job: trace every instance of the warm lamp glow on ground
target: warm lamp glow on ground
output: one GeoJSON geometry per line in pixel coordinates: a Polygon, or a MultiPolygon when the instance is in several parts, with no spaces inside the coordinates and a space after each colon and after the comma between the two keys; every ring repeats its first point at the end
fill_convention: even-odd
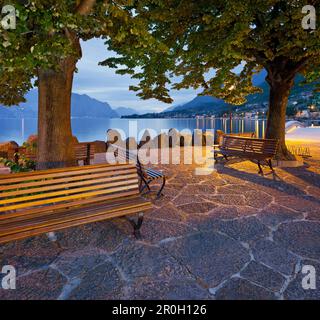
{"type": "Polygon", "coordinates": [[[142,228],[142,239],[138,242],[132,235],[130,226],[122,219],[97,223],[56,233],[60,248],[42,236],[1,246],[2,262],[18,266],[19,291],[0,291],[0,299],[10,298],[15,299],[143,299],[293,299],[320,298],[320,289],[306,291],[301,288],[301,266],[311,264],[320,269],[320,149],[318,144],[308,144],[312,157],[305,159],[305,166],[298,168],[276,168],[277,180],[271,174],[261,178],[257,173],[257,166],[249,161],[234,161],[225,167],[222,163],[215,164],[216,171],[208,175],[196,175],[195,171],[199,166],[192,164],[160,164],[153,167],[164,172],[169,179],[161,200],[154,200],[154,194],[147,195],[154,202],[154,210],[148,215],[142,228]]]}

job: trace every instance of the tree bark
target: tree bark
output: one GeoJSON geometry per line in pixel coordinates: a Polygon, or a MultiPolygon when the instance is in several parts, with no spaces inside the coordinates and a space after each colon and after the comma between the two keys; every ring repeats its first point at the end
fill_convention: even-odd
{"type": "Polygon", "coordinates": [[[71,98],[73,79],[77,59],[70,56],[60,62],[60,71],[48,70],[39,70],[39,99],[38,103],[39,107],[38,116],[38,139],[37,170],[71,166],[76,165],[73,140],[71,126],[71,98]]]}
{"type": "Polygon", "coordinates": [[[294,82],[293,78],[289,80],[284,80],[284,77],[278,76],[276,79],[273,72],[272,74],[269,73],[267,80],[269,84],[270,88],[269,108],[268,113],[266,135],[266,139],[275,139],[279,140],[279,146],[276,158],[279,160],[293,160],[294,158],[292,154],[288,150],[286,146],[285,137],[286,111],[291,89],[293,86],[294,82]]]}
{"type": "MultiPolygon", "coordinates": [[[[76,165],[74,146],[71,125],[71,99],[73,79],[77,61],[81,58],[81,52],[80,41],[76,34],[66,29],[65,35],[73,46],[75,50],[75,54],[68,57],[59,62],[59,66],[58,71],[54,70],[39,70],[38,83],[39,81],[38,120],[38,137],[37,170],[72,166],[76,165]]],[[[96,0],[79,0],[75,9],[76,13],[83,16],[88,15],[96,4],[96,0]]]]}

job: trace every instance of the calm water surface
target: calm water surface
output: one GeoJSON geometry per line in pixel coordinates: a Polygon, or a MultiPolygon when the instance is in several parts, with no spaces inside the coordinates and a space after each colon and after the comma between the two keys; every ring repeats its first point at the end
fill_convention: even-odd
{"type": "MultiPolygon", "coordinates": [[[[175,128],[179,131],[189,129],[189,130],[200,129],[219,129],[228,133],[231,131],[230,124],[230,119],[139,119],[135,120],[123,119],[98,119],[72,119],[72,126],[73,134],[78,137],[79,141],[84,141],[105,140],[107,129],[121,129],[128,136],[130,125],[133,129],[136,125],[140,138],[145,129],[150,129],[159,134],[162,130],[166,131],[171,128],[175,128]]],[[[0,119],[0,141],[14,140],[21,145],[31,134],[37,134],[37,119],[0,119]]],[[[259,137],[263,137],[266,124],[266,120],[234,119],[232,122],[232,132],[236,133],[241,132],[256,132],[259,137]]]]}

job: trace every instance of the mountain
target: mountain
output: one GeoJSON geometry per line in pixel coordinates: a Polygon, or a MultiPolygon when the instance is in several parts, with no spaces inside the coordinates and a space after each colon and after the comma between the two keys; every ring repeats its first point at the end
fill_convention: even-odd
{"type": "Polygon", "coordinates": [[[18,106],[7,107],[0,105],[0,118],[33,118],[37,117],[37,116],[38,95],[36,90],[30,90],[32,91],[28,92],[26,96],[27,102],[23,103],[22,103],[18,106]]]}
{"type": "Polygon", "coordinates": [[[154,113],[154,111],[145,109],[141,110],[139,108],[139,110],[131,108],[125,107],[113,107],[113,111],[114,109],[120,117],[125,117],[123,118],[130,116],[138,116],[144,114],[150,113],[154,113]]]}
{"type": "Polygon", "coordinates": [[[183,105],[177,107],[172,110],[173,111],[178,112],[184,110],[195,110],[201,107],[205,109],[208,107],[221,106],[225,106],[226,104],[223,100],[219,99],[209,96],[197,96],[196,98],[189,102],[183,105]]]}
{"type": "Polygon", "coordinates": [[[135,109],[124,107],[118,107],[114,109],[120,117],[125,116],[133,115],[135,114],[139,114],[141,113],[135,110],[135,109]]]}
{"type": "MultiPolygon", "coordinates": [[[[295,79],[295,84],[291,90],[290,94],[289,103],[290,105],[290,101],[296,101],[303,100],[304,108],[308,102],[310,104],[313,96],[316,83],[311,83],[304,85],[301,83],[305,80],[302,75],[297,75],[295,79]],[[308,97],[309,99],[311,101],[308,101],[308,97]]],[[[269,100],[270,87],[266,81],[263,81],[259,86],[263,91],[261,94],[259,93],[247,96],[247,103],[244,105],[263,104],[267,104],[269,100]]]]}
{"type": "MultiPolygon", "coordinates": [[[[163,112],[159,114],[167,117],[173,116],[177,116],[180,114],[184,114],[188,116],[195,114],[222,114],[235,107],[229,105],[222,100],[214,97],[208,96],[198,96],[191,101],[185,104],[177,106],[172,106],[168,108],[163,112]]],[[[267,74],[265,69],[258,74],[254,75],[252,83],[256,86],[261,86],[265,83],[265,79],[267,74]]],[[[151,117],[152,114],[147,114],[146,117],[151,117]]]]}
{"type": "MultiPolygon", "coordinates": [[[[104,102],[99,101],[90,97],[86,95],[81,95],[73,93],[72,96],[71,106],[72,112],[71,110],[72,117],[79,118],[119,118],[119,114],[111,108],[109,104],[104,102]]],[[[5,107],[0,105],[0,118],[37,118],[38,110],[38,94],[37,90],[32,90],[26,94],[26,98],[27,102],[22,103],[18,106],[9,107],[5,107]]]]}
{"type": "Polygon", "coordinates": [[[73,93],[71,101],[71,113],[72,117],[83,118],[118,118],[119,114],[114,110],[110,106],[108,103],[99,101],[86,95],[81,95],[73,93]]]}
{"type": "Polygon", "coordinates": [[[176,108],[182,106],[180,105],[177,106],[175,105],[172,106],[164,110],[163,112],[168,112],[172,111],[176,108]]]}
{"type": "Polygon", "coordinates": [[[129,118],[160,118],[191,117],[195,115],[206,114],[208,115],[213,114],[223,114],[231,108],[235,108],[235,106],[231,106],[226,103],[222,100],[209,96],[198,96],[191,101],[183,105],[176,106],[165,110],[164,112],[158,113],[149,113],[141,115],[137,115],[127,116],[129,118]]]}
{"type": "MultiPolygon", "coordinates": [[[[197,96],[196,98],[189,102],[183,105],[176,106],[172,106],[166,109],[164,112],[179,111],[187,109],[192,109],[204,106],[209,106],[209,105],[213,106],[223,104],[225,107],[226,103],[224,101],[210,96],[197,96]]],[[[265,79],[267,75],[267,72],[263,69],[260,73],[253,76],[253,81],[252,81],[255,86],[261,86],[265,83],[265,79]]]]}
{"type": "MultiPolygon", "coordinates": [[[[219,112],[228,109],[228,104],[226,103],[221,99],[209,96],[197,96],[196,98],[189,102],[183,105],[178,106],[170,110],[170,109],[165,111],[167,111],[180,112],[178,111],[186,110],[191,111],[196,113],[199,111],[199,107],[205,111],[215,108],[215,111],[219,112]]],[[[254,75],[253,78],[252,83],[256,86],[262,86],[266,84],[265,79],[267,75],[266,71],[264,70],[258,74],[254,75]]]]}

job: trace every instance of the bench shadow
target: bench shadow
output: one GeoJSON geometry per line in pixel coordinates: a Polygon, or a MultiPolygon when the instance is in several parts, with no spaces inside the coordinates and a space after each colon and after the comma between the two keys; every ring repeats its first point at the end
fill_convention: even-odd
{"type": "MultiPolygon", "coordinates": [[[[320,205],[320,199],[316,197],[309,195],[303,190],[293,184],[287,182],[282,179],[279,175],[275,174],[272,180],[265,177],[260,176],[259,174],[255,174],[237,170],[226,165],[216,166],[218,174],[228,175],[235,178],[244,180],[252,183],[277,190],[282,193],[285,193],[290,196],[294,196],[298,198],[311,201],[316,203],[320,205]]],[[[303,174],[307,172],[305,166],[302,168],[288,168],[285,171],[302,179],[303,174]]],[[[313,173],[308,172],[308,175],[310,179],[310,183],[316,182],[316,186],[319,187],[320,178],[319,174],[313,173]]]]}
{"type": "Polygon", "coordinates": [[[304,163],[306,164],[302,167],[298,168],[282,168],[283,170],[284,171],[295,177],[304,181],[310,185],[315,187],[320,188],[320,175],[317,173],[309,171],[308,169],[312,167],[310,164],[304,163]]]}

